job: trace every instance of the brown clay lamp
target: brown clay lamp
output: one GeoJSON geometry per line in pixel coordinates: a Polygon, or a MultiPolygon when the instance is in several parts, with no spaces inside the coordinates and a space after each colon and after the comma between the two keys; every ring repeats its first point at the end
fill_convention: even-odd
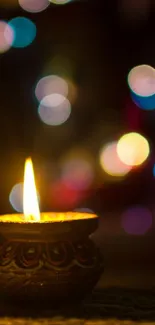
{"type": "Polygon", "coordinates": [[[16,214],[0,216],[0,298],[4,298],[22,301],[30,301],[34,300],[47,301],[72,301],[75,297],[81,299],[92,290],[99,278],[103,270],[103,265],[102,258],[98,249],[90,239],[89,236],[97,229],[98,217],[94,214],[74,212],[58,213],[40,213],[38,203],[32,163],[31,159],[27,159],[25,166],[24,183],[24,195],[23,200],[24,214],[16,214]]]}

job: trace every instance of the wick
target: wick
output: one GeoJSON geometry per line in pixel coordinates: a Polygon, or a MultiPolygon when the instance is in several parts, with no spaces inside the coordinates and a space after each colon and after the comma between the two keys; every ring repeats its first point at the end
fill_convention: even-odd
{"type": "Polygon", "coordinates": [[[28,215],[30,216],[26,217],[26,220],[30,222],[31,221],[35,221],[35,219],[33,215],[28,215]]]}

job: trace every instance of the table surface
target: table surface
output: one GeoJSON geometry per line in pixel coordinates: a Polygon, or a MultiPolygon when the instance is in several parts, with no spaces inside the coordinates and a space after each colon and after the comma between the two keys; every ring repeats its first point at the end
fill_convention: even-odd
{"type": "Polygon", "coordinates": [[[97,325],[101,324],[110,325],[122,324],[127,325],[138,323],[148,324],[150,322],[155,324],[155,291],[140,290],[111,288],[111,289],[98,290],[94,291],[91,297],[78,307],[69,307],[63,310],[47,310],[37,311],[32,313],[24,308],[24,310],[17,308],[16,312],[14,307],[1,306],[0,311],[0,325],[59,325],[63,324],[72,325],[97,325]]]}

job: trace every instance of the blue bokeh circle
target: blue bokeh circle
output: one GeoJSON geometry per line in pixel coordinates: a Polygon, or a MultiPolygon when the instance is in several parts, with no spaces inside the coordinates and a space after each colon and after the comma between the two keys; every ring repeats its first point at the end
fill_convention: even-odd
{"type": "Polygon", "coordinates": [[[32,43],[36,36],[37,30],[36,26],[30,19],[23,17],[17,17],[15,18],[14,18],[8,22],[9,26],[13,29],[14,33],[14,38],[12,46],[15,48],[23,48],[28,46],[32,43]]]}

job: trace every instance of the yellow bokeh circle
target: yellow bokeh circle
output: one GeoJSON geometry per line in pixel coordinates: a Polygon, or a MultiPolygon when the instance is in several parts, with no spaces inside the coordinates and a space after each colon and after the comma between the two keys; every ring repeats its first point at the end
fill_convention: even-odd
{"type": "Polygon", "coordinates": [[[127,165],[132,166],[136,166],[140,165],[146,160],[149,155],[150,151],[149,144],[146,138],[141,135],[140,134],[135,132],[131,132],[122,136],[119,140],[117,144],[117,152],[119,157],[121,161],[127,165]]]}

